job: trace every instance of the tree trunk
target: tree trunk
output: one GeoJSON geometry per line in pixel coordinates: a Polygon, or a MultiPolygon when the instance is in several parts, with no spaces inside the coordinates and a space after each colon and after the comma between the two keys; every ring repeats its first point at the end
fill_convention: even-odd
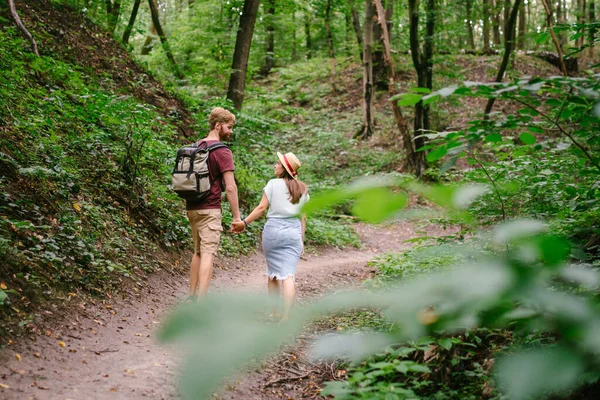
{"type": "MultiPolygon", "coordinates": [[[[425,165],[418,162],[419,155],[415,153],[415,148],[413,143],[413,139],[409,130],[408,125],[402,113],[397,101],[391,101],[395,121],[400,133],[404,148],[407,153],[407,167],[419,177],[424,169],[425,165]]],[[[385,60],[389,78],[388,91],[391,98],[395,93],[395,70],[392,59],[389,32],[386,25],[386,15],[381,0],[375,0],[375,4],[377,9],[378,22],[382,27],[383,33],[382,37],[383,41],[385,60]]],[[[423,157],[423,162],[426,160],[423,157]]]]}
{"type": "Polygon", "coordinates": [[[471,50],[475,50],[474,34],[473,30],[472,19],[472,0],[466,0],[466,23],[468,34],[468,44],[471,50]]]}
{"type": "Polygon", "coordinates": [[[363,61],[363,36],[361,30],[360,22],[358,13],[354,4],[354,0],[349,0],[349,5],[351,9],[353,24],[356,35],[359,51],[361,61],[363,61]]]}
{"type": "MultiPolygon", "coordinates": [[[[421,53],[419,42],[419,0],[409,0],[410,26],[410,43],[413,62],[417,76],[417,87],[432,89],[433,47],[433,39],[435,32],[435,0],[427,0],[427,7],[426,34],[424,42],[423,52],[421,53]]],[[[430,130],[429,106],[424,106],[421,100],[415,105],[414,134],[414,147],[416,152],[425,145],[425,138],[423,134],[430,130]]],[[[425,152],[423,151],[414,153],[417,176],[420,176],[426,167],[425,152]]]]}
{"type": "Polygon", "coordinates": [[[334,49],[333,36],[330,23],[331,19],[331,13],[332,7],[331,0],[327,0],[326,6],[325,19],[325,24],[329,53],[331,73],[331,82],[332,92],[336,94],[337,88],[336,90],[335,79],[336,75],[335,66],[335,56],[334,49]]]}
{"type": "Polygon", "coordinates": [[[297,42],[296,21],[296,9],[295,5],[294,5],[292,13],[292,25],[293,23],[292,32],[292,53],[291,58],[293,62],[297,61],[298,59],[297,46],[297,42]]]}
{"type": "Polygon", "coordinates": [[[344,33],[345,31],[344,47],[346,54],[347,57],[350,57],[352,55],[351,44],[351,39],[353,28],[352,23],[352,19],[351,15],[348,10],[345,10],[344,14],[345,20],[345,28],[344,33]]]}
{"type": "Polygon", "coordinates": [[[501,9],[500,0],[490,0],[491,7],[492,11],[492,22],[493,42],[495,46],[499,46],[501,42],[500,25],[501,25],[500,18],[500,13],[501,9]]]}
{"type": "MultiPolygon", "coordinates": [[[[577,19],[578,24],[583,25],[585,22],[585,0],[578,0],[577,19]]],[[[575,43],[577,47],[581,47],[583,45],[584,41],[584,37],[583,35],[578,38],[577,39],[575,43]]]]}
{"type": "Polygon", "coordinates": [[[123,34],[122,41],[125,45],[127,45],[134,25],[137,15],[141,1],[142,0],[135,0],[130,17],[128,24],[125,29],[123,34]]]}
{"type": "Polygon", "coordinates": [[[386,19],[387,23],[388,39],[390,46],[393,38],[392,31],[393,33],[393,23],[392,19],[393,19],[394,4],[394,0],[385,0],[387,1],[386,8],[386,19]]]}
{"type": "Polygon", "coordinates": [[[375,9],[372,0],[365,0],[365,16],[364,29],[363,68],[363,99],[362,103],[363,113],[363,124],[353,137],[365,140],[370,138],[374,132],[373,101],[374,94],[373,79],[372,51],[373,37],[373,21],[375,14],[375,9]]]}
{"type": "Polygon", "coordinates": [[[149,32],[146,37],[142,46],[141,53],[141,55],[148,55],[151,51],[153,47],[154,37],[152,36],[157,34],[157,32],[153,22],[152,21],[148,30],[149,32]]]}
{"type": "Polygon", "coordinates": [[[504,0],[503,5],[503,30],[505,35],[507,33],[508,28],[509,16],[510,18],[511,1],[509,0],[504,0]]]}
{"type": "Polygon", "coordinates": [[[522,4],[519,10],[518,29],[518,35],[517,48],[521,50],[525,48],[526,25],[526,14],[525,3],[522,4]]]}
{"type": "Polygon", "coordinates": [[[14,0],[8,0],[10,12],[13,19],[18,27],[21,31],[27,38],[31,44],[33,53],[39,57],[39,53],[36,41],[24,25],[17,12],[14,0]]]}
{"type": "MultiPolygon", "coordinates": [[[[433,40],[435,24],[435,0],[427,0],[427,7],[426,34],[423,51],[421,52],[419,40],[419,4],[420,0],[409,0],[408,5],[410,26],[409,30],[411,54],[417,77],[417,86],[431,89],[432,85],[432,74],[433,40]]],[[[424,132],[430,129],[429,116],[429,107],[423,105],[422,100],[415,105],[415,114],[413,134],[414,136],[414,148],[413,153],[409,155],[412,159],[413,170],[416,176],[421,176],[426,167],[425,151],[417,151],[425,145],[425,137],[422,136],[424,132]]]]}
{"type": "Polygon", "coordinates": [[[232,69],[230,77],[227,95],[227,99],[232,101],[236,110],[241,110],[243,102],[248,61],[255,23],[258,11],[260,0],[245,0],[242,14],[240,20],[240,25],[237,34],[236,42],[232,64],[232,69]]]}
{"type": "Polygon", "coordinates": [[[106,9],[108,20],[108,30],[112,33],[114,33],[116,27],[119,19],[121,6],[121,0],[114,0],[114,2],[110,0],[105,0],[106,9]]]}
{"type": "Polygon", "coordinates": [[[491,12],[490,4],[491,0],[483,0],[483,28],[482,26],[483,34],[483,52],[487,54],[490,50],[490,10],[491,12]]]}
{"type": "MultiPolygon", "coordinates": [[[[595,48],[594,41],[596,40],[596,36],[597,32],[595,28],[590,28],[589,33],[589,38],[590,46],[588,49],[588,56],[593,60],[595,56],[595,48]]],[[[590,0],[589,6],[588,17],[588,22],[591,23],[597,22],[595,12],[595,0],[590,0]]]]}
{"type": "MultiPolygon", "coordinates": [[[[566,20],[567,10],[562,0],[558,0],[556,8],[556,19],[551,21],[553,26],[555,22],[559,24],[563,24],[566,20]]],[[[560,32],[556,32],[557,37],[562,49],[566,45],[567,41],[566,37],[563,31],[558,31],[560,32]]],[[[553,13],[554,9],[554,3],[549,1],[548,5],[550,12],[553,13]]]]}
{"type": "Polygon", "coordinates": [[[560,69],[564,76],[568,75],[566,66],[564,60],[563,55],[562,48],[553,28],[553,21],[552,12],[550,8],[549,4],[547,0],[541,0],[545,10],[547,18],[546,19],[546,23],[554,44],[557,51],[560,64],[560,69]]]}
{"type": "Polygon", "coordinates": [[[275,0],[267,0],[266,8],[267,18],[266,52],[264,64],[259,73],[259,74],[263,76],[267,76],[270,72],[274,65],[274,47],[275,25],[275,0]]]}
{"type": "Polygon", "coordinates": [[[177,65],[174,58],[172,53],[166,36],[160,24],[158,9],[157,5],[156,0],[149,0],[149,5],[153,24],[156,29],[158,35],[160,39],[163,49],[172,68],[175,76],[179,79],[183,79],[184,77],[177,65]]]}
{"type": "MultiPolygon", "coordinates": [[[[505,34],[505,48],[503,57],[495,82],[502,82],[512,51],[514,47],[515,27],[518,13],[522,0],[515,0],[508,22],[508,28],[505,34]]],[[[484,113],[487,117],[491,111],[495,100],[494,96],[488,100],[484,113]]]]}
{"type": "Polygon", "coordinates": [[[310,11],[305,11],[305,19],[304,24],[305,28],[306,48],[306,59],[309,60],[312,58],[312,43],[310,27],[311,22],[310,19],[310,11]]]}

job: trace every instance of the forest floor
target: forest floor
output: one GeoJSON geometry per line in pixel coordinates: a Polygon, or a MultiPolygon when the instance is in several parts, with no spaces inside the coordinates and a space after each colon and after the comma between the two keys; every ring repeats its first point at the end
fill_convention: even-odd
{"type": "MultiPolygon", "coordinates": [[[[70,307],[57,306],[43,312],[49,325],[34,334],[16,339],[0,352],[0,398],[5,399],[178,399],[177,380],[181,351],[171,347],[160,346],[155,340],[155,331],[168,312],[187,295],[188,277],[173,259],[173,268],[153,274],[142,290],[111,301],[81,301],[73,296],[70,307]]],[[[400,251],[411,247],[404,241],[423,235],[433,237],[451,233],[435,225],[423,227],[405,221],[383,226],[355,225],[362,242],[362,249],[345,249],[325,248],[309,253],[306,260],[301,260],[297,272],[298,304],[335,291],[355,287],[376,271],[367,262],[381,254],[400,251]]],[[[330,326],[315,324],[297,337],[296,341],[277,356],[263,361],[262,365],[228,380],[216,397],[222,399],[292,399],[317,397],[324,381],[335,379],[336,367],[323,362],[314,365],[306,355],[308,344],[330,326]]],[[[265,263],[263,254],[258,253],[237,259],[217,258],[211,291],[239,291],[266,292],[265,263]]]]}

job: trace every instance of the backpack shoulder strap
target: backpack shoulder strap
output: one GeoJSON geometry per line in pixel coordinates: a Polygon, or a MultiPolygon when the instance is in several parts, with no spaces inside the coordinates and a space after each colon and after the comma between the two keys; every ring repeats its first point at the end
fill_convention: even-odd
{"type": "Polygon", "coordinates": [[[220,148],[229,148],[226,144],[219,142],[207,146],[207,149],[210,151],[220,148]]]}

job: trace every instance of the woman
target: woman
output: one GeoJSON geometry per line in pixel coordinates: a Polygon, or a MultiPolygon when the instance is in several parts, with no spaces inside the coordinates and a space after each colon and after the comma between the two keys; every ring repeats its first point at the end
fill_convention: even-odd
{"type": "Polygon", "coordinates": [[[232,225],[233,231],[237,233],[241,232],[251,223],[259,218],[268,207],[267,220],[263,230],[262,245],[267,262],[268,292],[272,295],[279,296],[279,282],[282,282],[284,306],[282,320],[287,320],[295,297],[295,274],[298,261],[304,250],[305,216],[299,217],[299,213],[302,207],[309,199],[307,186],[297,178],[301,163],[293,153],[282,154],[277,151],[278,161],[274,166],[274,173],[278,178],[270,180],[264,188],[261,202],[245,219],[232,225]]]}

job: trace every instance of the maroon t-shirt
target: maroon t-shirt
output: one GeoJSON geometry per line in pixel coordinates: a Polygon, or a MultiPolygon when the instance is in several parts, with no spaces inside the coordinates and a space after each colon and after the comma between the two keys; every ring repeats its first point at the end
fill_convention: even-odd
{"type": "MultiPolygon", "coordinates": [[[[232,152],[229,148],[223,147],[211,151],[209,155],[208,162],[210,177],[212,183],[209,195],[203,200],[199,202],[191,201],[186,201],[186,209],[189,210],[212,209],[221,209],[222,192],[225,188],[224,184],[222,181],[223,173],[227,171],[234,171],[234,165],[232,152]]],[[[197,143],[205,143],[209,145],[220,142],[216,140],[202,140],[197,143]]]]}

